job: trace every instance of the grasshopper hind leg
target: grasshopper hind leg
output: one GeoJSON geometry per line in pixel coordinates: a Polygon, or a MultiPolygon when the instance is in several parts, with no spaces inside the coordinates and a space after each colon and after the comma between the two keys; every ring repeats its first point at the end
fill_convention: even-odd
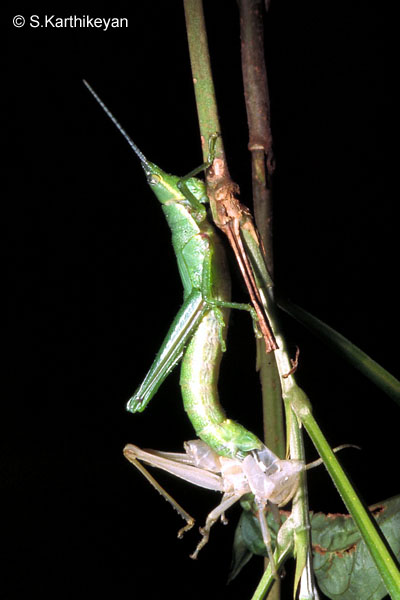
{"type": "Polygon", "coordinates": [[[131,444],[128,444],[124,449],[124,455],[144,476],[149,482],[170,504],[186,522],[186,525],[179,529],[177,536],[180,540],[183,537],[184,533],[190,530],[195,525],[195,519],[184,510],[179,504],[156,480],[142,464],[138,460],[139,457],[138,448],[131,444]]]}

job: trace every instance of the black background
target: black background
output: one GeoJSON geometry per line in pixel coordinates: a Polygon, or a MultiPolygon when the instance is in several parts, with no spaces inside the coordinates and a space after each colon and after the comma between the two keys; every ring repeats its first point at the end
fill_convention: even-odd
{"type": "MultiPolygon", "coordinates": [[[[7,598],[19,598],[33,590],[43,597],[93,597],[100,593],[113,598],[250,598],[261,573],[262,559],[254,559],[233,585],[226,587],[234,528],[240,511],[232,508],[229,527],[216,526],[197,563],[187,558],[199,539],[195,528],[182,542],[175,539],[181,520],[122,456],[124,443],[176,451],[194,435],[180,403],[177,369],[142,415],[125,413],[125,402],[144,376],[181,301],[182,292],[166,225],[137,160],[81,83],[86,77],[148,157],[168,171],[183,175],[202,161],[181,1],[99,5],[15,6],[7,21],[9,37],[6,123],[9,131],[10,187],[2,206],[7,210],[8,323],[11,334],[6,353],[12,358],[10,391],[3,398],[3,408],[13,417],[3,436],[8,442],[2,456],[2,496],[10,502],[4,513],[12,535],[4,548],[15,569],[6,569],[7,598]],[[127,17],[130,27],[115,29],[12,27],[15,14],[32,15],[127,17]]],[[[274,180],[276,282],[290,297],[343,333],[395,374],[397,369],[397,228],[392,147],[392,96],[385,83],[390,73],[392,15],[386,12],[385,3],[362,2],[310,3],[272,1],[266,33],[266,46],[277,169],[274,180]]],[[[340,456],[366,503],[375,503],[399,492],[396,481],[398,414],[394,403],[287,317],[282,317],[291,347],[301,346],[299,380],[311,398],[317,419],[333,446],[348,441],[362,446],[362,452],[348,450],[340,456]]],[[[238,18],[235,2],[204,2],[223,134],[232,176],[240,185],[242,201],[250,205],[250,164],[240,70],[238,18]]],[[[252,334],[247,315],[234,314],[221,376],[221,397],[228,414],[261,435],[259,390],[254,369],[252,334]]],[[[162,475],[159,479],[201,524],[218,497],[162,475]]],[[[311,508],[330,512],[346,510],[322,468],[309,473],[311,508]]],[[[235,273],[234,298],[245,302],[245,293],[235,273]]],[[[307,440],[307,455],[311,461],[316,454],[307,440]]],[[[289,574],[285,593],[291,598],[289,574]]]]}

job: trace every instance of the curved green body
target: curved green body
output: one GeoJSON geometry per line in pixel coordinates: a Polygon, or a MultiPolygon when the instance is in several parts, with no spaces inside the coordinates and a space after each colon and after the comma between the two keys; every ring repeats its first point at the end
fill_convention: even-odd
{"type": "MultiPolygon", "coordinates": [[[[243,458],[247,452],[262,448],[262,442],[253,434],[237,423],[227,418],[219,402],[217,385],[230,307],[249,310],[249,306],[230,302],[230,283],[224,250],[214,228],[207,219],[204,203],[208,202],[204,183],[200,180],[189,176],[183,179],[166,173],[145,158],[90,86],[84,83],[123,135],[140,159],[149,184],[160,202],[172,234],[172,241],[184,290],[184,302],[173,322],[151,367],[142,383],[127,403],[127,410],[131,412],[142,412],[167,376],[182,357],[181,384],[184,407],[198,436],[220,455],[235,458],[243,458]]],[[[203,170],[203,166],[190,175],[203,170]]]]}
{"type": "Polygon", "coordinates": [[[218,381],[220,365],[222,354],[219,338],[219,322],[215,317],[214,310],[210,310],[202,319],[191,339],[182,360],[180,381],[184,406],[197,435],[215,451],[220,455],[232,458],[244,458],[246,453],[262,447],[260,440],[252,433],[236,422],[228,419],[219,401],[218,388],[218,381]]]}

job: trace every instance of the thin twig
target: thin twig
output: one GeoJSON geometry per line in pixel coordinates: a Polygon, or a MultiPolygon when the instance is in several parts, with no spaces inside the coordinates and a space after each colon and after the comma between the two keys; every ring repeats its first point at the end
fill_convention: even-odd
{"type": "MultiPolygon", "coordinates": [[[[272,139],[270,121],[269,98],[264,52],[263,21],[263,4],[261,0],[239,0],[243,79],[249,131],[249,147],[252,157],[253,197],[256,225],[265,249],[265,261],[271,276],[273,267],[272,248],[272,215],[271,180],[274,163],[272,149],[272,139]]],[[[260,376],[263,392],[264,435],[267,445],[283,459],[285,452],[285,445],[281,393],[278,373],[276,367],[275,360],[272,356],[260,358],[260,376]]]]}
{"type": "Polygon", "coordinates": [[[264,52],[263,19],[263,5],[262,0],[239,0],[242,56],[242,66],[245,98],[249,130],[249,143],[248,147],[252,155],[252,175],[254,211],[256,224],[266,251],[266,261],[269,272],[273,276],[273,249],[271,179],[275,168],[270,118],[270,104],[264,52]]]}

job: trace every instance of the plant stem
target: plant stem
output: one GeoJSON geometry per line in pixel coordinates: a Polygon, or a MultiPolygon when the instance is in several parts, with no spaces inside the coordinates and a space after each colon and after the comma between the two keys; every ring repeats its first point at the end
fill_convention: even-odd
{"type": "MultiPolygon", "coordinates": [[[[265,571],[251,599],[252,600],[264,600],[266,594],[270,589],[275,580],[274,581],[270,566],[265,571]]],[[[291,547],[289,544],[278,556],[275,552],[275,563],[278,570],[285,562],[290,555],[291,551],[291,547]]],[[[268,600],[272,597],[269,595],[268,600]]]]}
{"type": "MultiPolygon", "coordinates": [[[[264,51],[263,22],[263,0],[239,0],[242,68],[244,90],[249,132],[249,142],[248,147],[251,153],[252,165],[252,181],[253,203],[256,226],[266,251],[266,262],[269,272],[273,274],[273,248],[271,178],[273,170],[272,137],[270,123],[269,96],[264,51]]],[[[283,420],[283,409],[280,382],[274,354],[265,352],[262,344],[258,342],[258,369],[262,388],[264,437],[266,445],[280,457],[285,458],[285,438],[283,420]]],[[[268,600],[278,600],[280,596],[280,581],[275,581],[268,595],[268,600]]]]}
{"type": "MultiPolygon", "coordinates": [[[[272,136],[271,132],[268,85],[264,55],[263,20],[263,4],[261,0],[239,0],[243,82],[249,131],[249,148],[252,158],[253,203],[256,225],[266,252],[265,260],[269,273],[273,273],[272,201],[270,184],[273,170],[272,136]]],[[[259,343],[259,368],[263,394],[263,409],[264,435],[267,446],[283,459],[285,451],[285,443],[282,402],[279,378],[274,355],[265,353],[259,343]]]]}
{"type": "Polygon", "coordinates": [[[263,18],[263,0],[239,0],[240,21],[242,48],[242,67],[245,99],[249,130],[249,143],[248,147],[252,156],[252,169],[253,201],[255,221],[266,251],[266,262],[269,273],[273,276],[273,243],[271,180],[274,169],[274,160],[270,119],[270,106],[267,75],[264,53],[263,18]]]}
{"type": "MultiPolygon", "coordinates": [[[[202,0],[184,0],[185,17],[194,87],[204,162],[208,159],[208,141],[211,135],[221,131],[218,114],[215,92],[212,75],[208,46],[207,34],[205,24],[202,0]]],[[[215,149],[215,157],[225,162],[225,157],[222,138],[221,135],[217,141],[215,149]]]]}
{"type": "MultiPolygon", "coordinates": [[[[280,377],[280,384],[285,407],[287,428],[289,433],[290,453],[290,459],[305,461],[302,432],[292,405],[295,400],[306,406],[308,401],[304,393],[298,386],[295,380],[291,361],[276,313],[276,307],[273,296],[273,282],[263,259],[263,254],[259,246],[250,233],[243,229],[242,233],[245,246],[255,273],[256,281],[264,302],[264,306],[278,346],[274,353],[280,377]]],[[[295,585],[297,586],[304,571],[306,576],[302,581],[305,593],[303,597],[314,598],[314,583],[311,569],[310,550],[311,546],[309,514],[306,480],[304,473],[300,480],[300,486],[293,500],[291,517],[295,527],[294,539],[296,562],[296,568],[295,585]]]]}

